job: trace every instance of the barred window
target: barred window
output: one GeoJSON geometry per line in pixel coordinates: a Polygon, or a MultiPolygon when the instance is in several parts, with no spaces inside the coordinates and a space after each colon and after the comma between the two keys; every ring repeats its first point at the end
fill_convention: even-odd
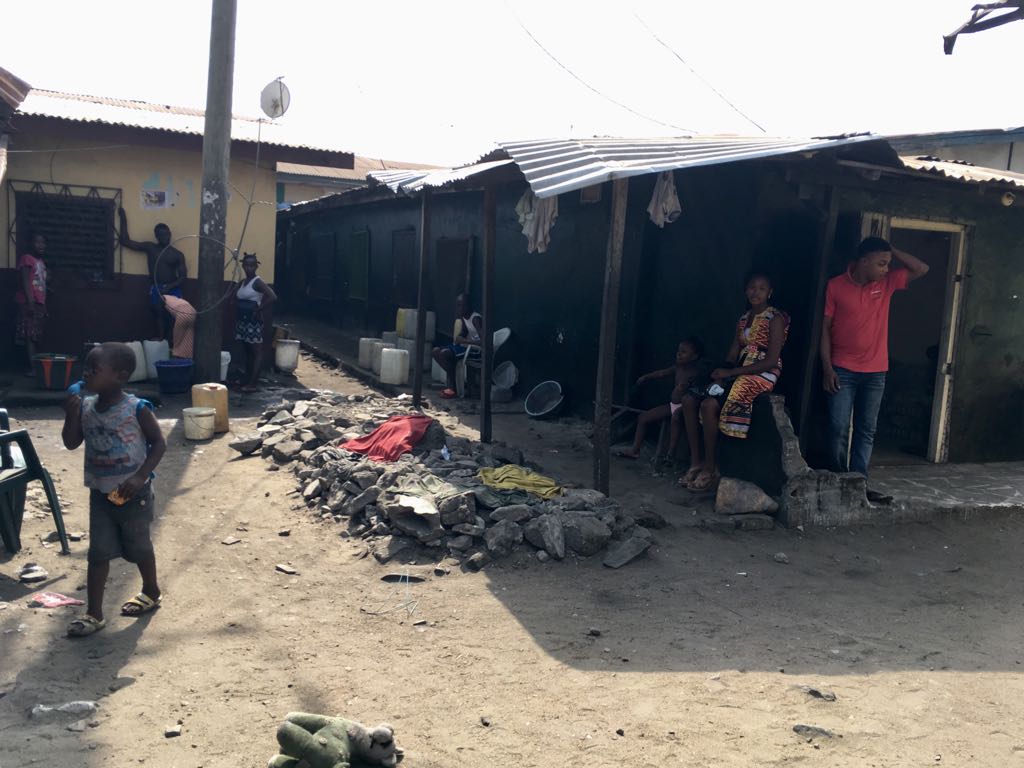
{"type": "Polygon", "coordinates": [[[73,271],[90,280],[101,280],[109,277],[115,272],[115,256],[118,246],[114,223],[114,215],[121,199],[121,191],[116,189],[10,180],[9,185],[9,201],[13,203],[17,252],[22,253],[28,249],[30,236],[37,233],[47,238],[46,262],[50,268],[73,271]]]}

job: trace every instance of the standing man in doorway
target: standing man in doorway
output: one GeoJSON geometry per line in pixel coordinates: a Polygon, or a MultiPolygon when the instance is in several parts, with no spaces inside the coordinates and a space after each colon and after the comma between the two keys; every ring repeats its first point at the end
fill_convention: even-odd
{"type": "Polygon", "coordinates": [[[170,341],[174,318],[167,312],[162,297],[166,294],[182,299],[182,286],[187,276],[187,267],[183,253],[171,245],[172,236],[169,227],[164,223],[157,224],[153,231],[157,242],[139,242],[131,240],[128,233],[127,219],[124,209],[119,207],[120,226],[119,239],[122,246],[145,253],[147,257],[150,285],[149,297],[151,308],[157,320],[158,338],[170,341]]]}
{"type": "MultiPolygon", "coordinates": [[[[896,291],[906,289],[910,282],[925,275],[929,269],[927,264],[905,252],[895,249],[881,237],[868,237],[859,244],[856,261],[849,265],[845,273],[830,280],[827,287],[820,350],[824,374],[823,385],[829,396],[830,457],[835,471],[868,474],[878,414],[884,392],[888,362],[888,328],[891,297],[896,291]],[[890,269],[894,260],[900,263],[900,268],[890,269]],[[852,443],[850,439],[851,416],[853,425],[852,443]]],[[[867,499],[874,503],[889,503],[892,498],[868,489],[867,499]]]]}

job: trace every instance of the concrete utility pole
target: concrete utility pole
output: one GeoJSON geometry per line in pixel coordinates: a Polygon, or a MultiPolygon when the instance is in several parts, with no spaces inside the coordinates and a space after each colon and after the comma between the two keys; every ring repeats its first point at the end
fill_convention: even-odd
{"type": "Polygon", "coordinates": [[[200,312],[197,317],[194,359],[196,382],[215,382],[220,380],[220,355],[222,336],[222,305],[218,303],[224,293],[224,268],[228,253],[222,244],[226,242],[231,129],[232,93],[236,15],[236,0],[213,0],[209,58],[208,87],[204,129],[198,277],[200,290],[200,312]]]}

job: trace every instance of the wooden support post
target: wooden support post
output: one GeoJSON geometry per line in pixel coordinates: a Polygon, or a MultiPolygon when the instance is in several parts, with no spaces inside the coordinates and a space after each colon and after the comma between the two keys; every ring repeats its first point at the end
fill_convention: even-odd
{"type": "Polygon", "coordinates": [[[598,363],[593,441],[594,451],[594,488],[608,495],[610,488],[610,453],[612,390],[614,382],[615,358],[621,271],[628,190],[628,179],[620,179],[612,182],[612,200],[607,249],[598,363]]]}
{"type": "Polygon", "coordinates": [[[496,240],[496,206],[494,186],[487,186],[483,192],[484,244],[482,276],[482,308],[484,332],[482,343],[482,351],[480,381],[481,389],[480,439],[481,443],[490,443],[492,438],[491,400],[491,384],[493,369],[493,339],[495,327],[493,321],[493,289],[496,240]]]}
{"type": "Polygon", "coordinates": [[[827,213],[821,230],[813,291],[810,304],[812,308],[811,330],[804,362],[804,367],[799,398],[799,422],[800,426],[799,441],[801,452],[806,454],[810,431],[810,409],[813,402],[813,394],[815,386],[821,386],[817,376],[823,320],[825,293],[834,245],[839,205],[839,194],[835,187],[828,187],[826,191],[826,201],[827,213]]]}
{"type": "Polygon", "coordinates": [[[413,408],[420,408],[422,403],[424,354],[426,323],[425,293],[429,270],[431,207],[431,192],[425,187],[422,192],[421,203],[420,248],[419,274],[417,298],[417,314],[414,355],[413,398],[413,408]]]}

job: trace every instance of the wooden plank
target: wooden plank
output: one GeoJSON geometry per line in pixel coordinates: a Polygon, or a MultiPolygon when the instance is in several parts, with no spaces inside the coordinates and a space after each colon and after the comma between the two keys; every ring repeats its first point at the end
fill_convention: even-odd
{"type": "Polygon", "coordinates": [[[491,385],[493,366],[493,336],[495,328],[493,320],[493,290],[496,241],[496,200],[493,186],[487,186],[484,191],[483,203],[484,245],[482,273],[482,309],[484,332],[482,342],[482,353],[480,378],[481,395],[480,438],[481,443],[490,443],[492,438],[491,385]]]}
{"type": "Polygon", "coordinates": [[[413,408],[420,408],[422,403],[424,353],[426,322],[425,293],[429,270],[431,209],[431,193],[427,188],[422,191],[421,206],[420,247],[419,275],[417,297],[416,345],[414,351],[413,408]]]}
{"type": "Polygon", "coordinates": [[[614,380],[615,358],[621,271],[628,190],[628,179],[612,181],[612,201],[607,250],[598,363],[594,428],[594,484],[596,489],[607,495],[610,490],[610,448],[612,391],[614,380]]]}
{"type": "Polygon", "coordinates": [[[813,398],[814,387],[819,385],[817,374],[820,355],[820,344],[823,327],[825,293],[834,246],[840,194],[836,187],[830,187],[826,190],[827,212],[821,231],[813,292],[810,304],[812,308],[810,336],[804,362],[803,374],[799,396],[799,420],[800,427],[799,442],[802,453],[806,454],[810,432],[810,416],[809,412],[813,398]]]}

